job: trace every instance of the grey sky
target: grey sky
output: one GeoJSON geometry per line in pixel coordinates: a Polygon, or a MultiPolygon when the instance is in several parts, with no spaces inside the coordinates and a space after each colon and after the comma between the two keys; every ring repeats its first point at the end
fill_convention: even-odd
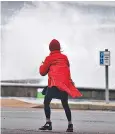
{"type": "Polygon", "coordinates": [[[46,78],[42,78],[38,73],[38,68],[45,56],[49,54],[48,48],[48,44],[51,39],[55,37],[59,40],[65,53],[67,54],[71,65],[72,77],[75,82],[77,86],[85,86],[104,87],[104,67],[99,67],[99,51],[108,48],[111,52],[112,55],[110,71],[110,86],[114,88],[115,82],[115,59],[114,61],[115,53],[115,9],[112,4],[108,6],[104,4],[100,4],[100,6],[96,6],[96,4],[90,5],[78,4],[73,4],[73,2],[64,3],[56,2],[9,2],[2,2],[2,79],[14,79],[31,78],[35,77],[43,79],[46,81],[46,78]]]}

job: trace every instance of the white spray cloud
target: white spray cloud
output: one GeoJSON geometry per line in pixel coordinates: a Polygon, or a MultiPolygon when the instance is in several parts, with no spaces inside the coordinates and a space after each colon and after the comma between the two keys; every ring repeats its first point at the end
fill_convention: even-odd
{"type": "MultiPolygon", "coordinates": [[[[51,39],[55,38],[59,40],[61,44],[65,54],[67,54],[70,61],[71,67],[72,77],[75,82],[77,86],[86,86],[90,87],[93,86],[100,87],[104,87],[104,67],[99,67],[99,51],[108,48],[112,53],[111,65],[110,70],[110,88],[115,84],[115,63],[114,59],[115,55],[115,31],[111,32],[106,29],[115,29],[115,26],[112,24],[102,24],[101,21],[103,19],[103,15],[97,14],[88,13],[80,12],[84,9],[73,8],[72,6],[68,6],[59,2],[34,2],[36,7],[28,7],[25,5],[17,15],[12,18],[8,24],[4,27],[2,35],[3,36],[2,43],[2,79],[16,79],[33,78],[37,77],[42,78],[38,73],[38,69],[42,61],[45,57],[49,54],[48,45],[51,39]]],[[[113,20],[115,19],[115,16],[112,16],[113,20]]],[[[48,78],[46,77],[44,81],[48,78]]]]}

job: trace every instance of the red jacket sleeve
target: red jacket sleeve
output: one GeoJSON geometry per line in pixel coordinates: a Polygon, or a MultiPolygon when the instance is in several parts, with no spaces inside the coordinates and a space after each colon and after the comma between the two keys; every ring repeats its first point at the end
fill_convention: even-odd
{"type": "Polygon", "coordinates": [[[69,68],[70,66],[70,64],[68,59],[67,57],[67,62],[69,68]]]}
{"type": "Polygon", "coordinates": [[[70,64],[68,59],[66,55],[65,57],[66,57],[67,64],[69,68],[70,66],[70,64]]]}
{"type": "Polygon", "coordinates": [[[48,73],[50,65],[51,64],[50,61],[49,57],[46,57],[45,61],[43,63],[40,67],[39,69],[39,73],[43,76],[44,76],[48,73]]]}

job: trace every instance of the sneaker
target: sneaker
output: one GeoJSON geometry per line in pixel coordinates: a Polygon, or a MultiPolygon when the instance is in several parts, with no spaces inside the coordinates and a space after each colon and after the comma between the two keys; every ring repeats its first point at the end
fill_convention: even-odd
{"type": "Polygon", "coordinates": [[[69,124],[67,129],[66,132],[73,132],[73,124],[69,124]]]}
{"type": "Polygon", "coordinates": [[[46,124],[40,128],[38,129],[41,130],[52,130],[52,123],[50,122],[46,122],[46,124]]]}

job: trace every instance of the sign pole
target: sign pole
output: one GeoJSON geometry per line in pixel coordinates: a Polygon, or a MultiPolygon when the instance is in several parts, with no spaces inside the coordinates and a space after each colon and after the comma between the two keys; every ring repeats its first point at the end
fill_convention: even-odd
{"type": "MultiPolygon", "coordinates": [[[[105,81],[106,91],[105,96],[107,105],[109,102],[109,86],[108,73],[109,69],[108,65],[105,65],[105,81]]],[[[108,50],[109,49],[105,49],[106,53],[108,50]]]]}
{"type": "Polygon", "coordinates": [[[105,99],[106,103],[109,103],[109,77],[108,79],[109,75],[109,71],[110,61],[110,51],[107,50],[109,49],[105,49],[105,51],[100,51],[100,65],[105,66],[105,99]]]}

